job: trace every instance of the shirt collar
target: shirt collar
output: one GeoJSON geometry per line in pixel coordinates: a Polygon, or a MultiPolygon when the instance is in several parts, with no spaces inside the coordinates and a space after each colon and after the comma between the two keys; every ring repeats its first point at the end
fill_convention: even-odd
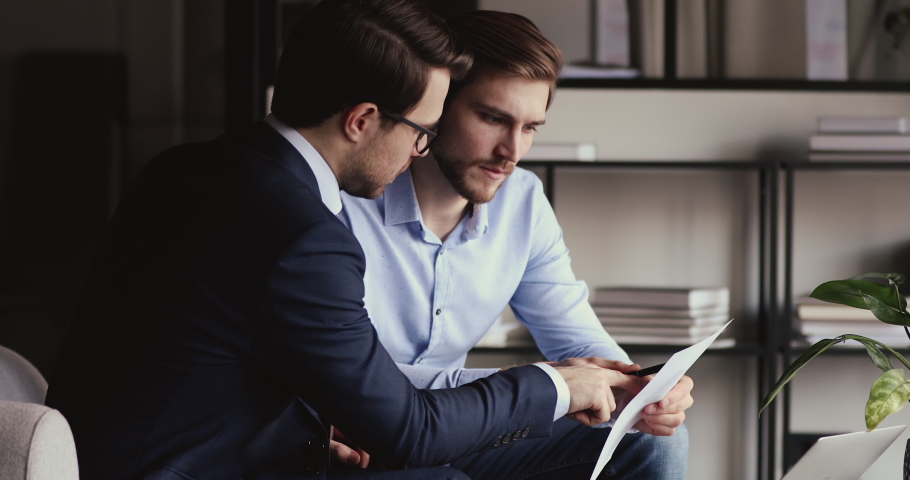
{"type": "Polygon", "coordinates": [[[311,144],[296,130],[283,123],[273,114],[268,114],[264,120],[293,146],[302,156],[312,170],[316,179],[322,201],[333,214],[337,215],[342,209],[339,184],[335,175],[325,160],[311,144]]]}
{"type": "MultiPolygon", "coordinates": [[[[384,196],[384,222],[386,226],[396,225],[411,222],[420,222],[422,227],[422,218],[410,169],[407,169],[385,188],[384,196]]],[[[467,219],[463,219],[464,227],[462,237],[464,241],[478,238],[489,230],[488,213],[489,204],[474,204],[472,213],[467,219]]]]}
{"type": "Polygon", "coordinates": [[[415,221],[421,221],[421,214],[417,200],[410,169],[407,169],[392,181],[392,183],[386,186],[384,194],[384,221],[386,226],[390,226],[415,221]]]}

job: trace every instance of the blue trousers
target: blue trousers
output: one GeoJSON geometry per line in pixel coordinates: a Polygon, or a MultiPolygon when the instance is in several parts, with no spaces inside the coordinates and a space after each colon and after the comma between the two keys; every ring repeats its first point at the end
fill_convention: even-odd
{"type": "MultiPolygon", "coordinates": [[[[405,479],[438,480],[588,480],[610,430],[606,428],[590,428],[568,418],[563,418],[554,423],[552,434],[547,438],[523,439],[494,447],[484,452],[464,457],[446,467],[392,471],[354,470],[336,472],[328,477],[334,480],[401,480],[405,479]]],[[[599,478],[603,480],[681,480],[685,478],[688,454],[688,432],[684,424],[670,437],[660,437],[639,433],[625,435],[599,478]]]]}
{"type": "MultiPolygon", "coordinates": [[[[537,439],[524,439],[490,449],[484,452],[466,457],[450,464],[474,480],[504,480],[589,479],[611,428],[590,428],[565,417],[555,422],[551,436],[537,439]]],[[[629,480],[636,479],[659,480],[680,480],[685,478],[688,458],[688,431],[683,424],[671,437],[660,437],[642,433],[628,434],[624,437],[598,479],[603,480],[629,480]]]]}

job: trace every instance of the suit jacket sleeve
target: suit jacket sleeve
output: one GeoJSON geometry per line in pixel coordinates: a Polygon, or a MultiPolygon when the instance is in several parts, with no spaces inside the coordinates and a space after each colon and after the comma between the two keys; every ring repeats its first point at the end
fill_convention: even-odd
{"type": "Polygon", "coordinates": [[[464,455],[494,447],[499,437],[523,432],[530,438],[550,435],[557,391],[546,373],[534,366],[514,368],[456,389],[438,390],[417,390],[398,368],[381,344],[363,306],[363,254],[356,240],[338,220],[331,218],[313,223],[295,235],[281,251],[264,285],[264,298],[253,332],[253,355],[282,381],[289,383],[303,400],[382,463],[390,467],[415,467],[444,464],[464,455]]]}

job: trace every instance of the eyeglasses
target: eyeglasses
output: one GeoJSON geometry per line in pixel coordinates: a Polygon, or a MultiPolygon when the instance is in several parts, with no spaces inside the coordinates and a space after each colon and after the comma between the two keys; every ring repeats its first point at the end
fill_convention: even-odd
{"type": "Polygon", "coordinates": [[[380,112],[395,120],[411,127],[418,131],[418,136],[415,143],[415,148],[419,154],[423,154],[427,152],[431,143],[436,139],[437,135],[436,133],[417,124],[400,115],[386,111],[380,110],[380,112]]]}

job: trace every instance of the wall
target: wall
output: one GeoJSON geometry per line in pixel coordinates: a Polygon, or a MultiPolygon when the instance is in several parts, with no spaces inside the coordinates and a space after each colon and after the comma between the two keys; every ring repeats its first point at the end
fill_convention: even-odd
{"type": "MultiPolygon", "coordinates": [[[[24,54],[39,51],[86,52],[120,52],[127,58],[128,93],[127,158],[123,161],[128,179],[153,155],[179,142],[212,137],[222,130],[224,105],[223,66],[223,2],[216,0],[81,0],[77,2],[62,0],[0,1],[0,211],[18,208],[6,201],[11,179],[11,134],[17,58],[24,54]]],[[[50,373],[67,327],[84,271],[69,272],[77,281],[68,282],[67,292],[50,286],[45,292],[31,292],[25,296],[40,298],[38,303],[7,292],[16,289],[16,277],[0,267],[0,342],[22,353],[46,375],[50,373]]],[[[117,196],[117,185],[113,185],[113,198],[117,196]]],[[[48,278],[47,284],[62,283],[48,278]]],[[[66,242],[65,232],[58,241],[66,242]]]]}
{"type": "Polygon", "coordinates": [[[624,160],[735,160],[804,158],[808,148],[808,135],[814,132],[816,117],[820,115],[906,115],[910,110],[910,94],[760,91],[607,90],[586,89],[559,89],[545,125],[534,140],[541,142],[582,141],[597,143],[598,158],[624,160]]]}

